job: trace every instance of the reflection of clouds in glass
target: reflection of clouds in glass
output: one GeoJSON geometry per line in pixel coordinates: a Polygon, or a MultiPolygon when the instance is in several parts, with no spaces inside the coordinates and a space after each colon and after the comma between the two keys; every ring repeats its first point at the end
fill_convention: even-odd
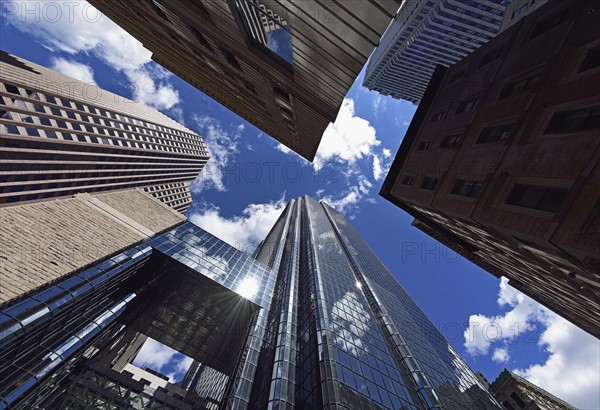
{"type": "MultiPolygon", "coordinates": [[[[182,243],[184,252],[186,253],[186,256],[194,262],[200,265],[193,268],[208,277],[222,284],[231,268],[228,260],[219,255],[214,252],[211,255],[207,247],[200,245],[202,241],[199,237],[192,237],[182,243]]],[[[184,261],[186,265],[188,264],[184,261]]]]}
{"type": "Polygon", "coordinates": [[[346,292],[343,298],[337,301],[333,306],[331,313],[332,320],[331,329],[334,334],[334,341],[343,350],[355,356],[359,354],[359,348],[368,351],[364,345],[362,339],[365,335],[365,331],[366,323],[372,319],[369,313],[360,302],[355,292],[346,292]]]}
{"type": "Polygon", "coordinates": [[[284,59],[291,64],[293,61],[292,47],[291,40],[291,33],[284,29],[276,29],[267,33],[267,47],[284,59]]]}
{"type": "Polygon", "coordinates": [[[257,279],[253,277],[245,277],[239,284],[236,290],[236,292],[245,298],[250,299],[255,296],[259,288],[257,279]]]}

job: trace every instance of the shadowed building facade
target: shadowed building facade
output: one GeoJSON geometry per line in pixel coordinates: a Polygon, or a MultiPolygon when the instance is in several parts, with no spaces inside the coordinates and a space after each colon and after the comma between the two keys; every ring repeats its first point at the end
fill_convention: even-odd
{"type": "Polygon", "coordinates": [[[596,28],[600,15],[599,5],[590,1],[575,2],[549,2],[520,21],[450,68],[438,66],[403,140],[380,194],[415,217],[413,225],[498,277],[505,276],[511,285],[593,335],[600,336],[600,180],[600,33],[596,28]]]}
{"type": "Polygon", "coordinates": [[[489,388],[496,400],[502,404],[505,409],[512,410],[524,409],[529,410],[576,410],[576,408],[534,384],[506,369],[504,369],[490,386],[489,388]]]}
{"type": "Polygon", "coordinates": [[[210,156],[201,137],[160,112],[102,89],[93,84],[88,84],[7,53],[0,51],[0,142],[1,146],[0,175],[0,206],[4,207],[68,197],[81,192],[91,193],[141,187],[148,193],[170,207],[182,213],[192,204],[189,185],[203,168],[210,156]]]}
{"type": "Polygon", "coordinates": [[[153,53],[152,59],[308,160],[313,159],[323,133],[330,122],[334,121],[345,96],[400,5],[401,0],[352,0],[340,2],[260,0],[140,0],[124,2],[116,0],[92,0],[90,3],[136,38],[153,53]]]}
{"type": "Polygon", "coordinates": [[[2,306],[0,317],[0,387],[0,403],[16,408],[72,408],[113,404],[118,409],[160,399],[164,408],[255,409],[271,408],[340,409],[495,409],[499,406],[441,334],[394,279],[343,216],[325,204],[305,197],[291,201],[253,257],[237,250],[189,222],[184,223],[57,283],[2,306]],[[189,389],[180,404],[172,401],[177,396],[151,395],[123,375],[123,357],[132,357],[127,348],[139,349],[138,333],[171,347],[196,360],[180,385],[189,389]]]}

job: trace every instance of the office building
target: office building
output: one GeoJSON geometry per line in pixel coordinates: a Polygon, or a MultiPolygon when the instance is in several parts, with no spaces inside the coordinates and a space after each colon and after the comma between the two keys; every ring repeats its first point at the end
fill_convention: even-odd
{"type": "MultiPolygon", "coordinates": [[[[95,408],[113,404],[117,408],[131,408],[143,401],[160,399],[165,408],[253,409],[274,408],[320,408],[395,409],[407,408],[498,409],[498,405],[468,367],[343,217],[325,204],[306,197],[291,201],[253,256],[240,252],[188,221],[68,277],[1,306],[0,323],[0,406],[17,409],[42,408],[73,408],[76,404],[95,408]],[[196,360],[178,386],[189,386],[186,395],[178,403],[150,394],[121,369],[127,369],[119,359],[130,349],[138,349],[138,333],[164,344],[196,360]]],[[[176,390],[172,388],[169,399],[179,399],[176,390]]]]}
{"type": "Polygon", "coordinates": [[[593,335],[600,336],[600,195],[599,133],[600,129],[600,33],[595,29],[600,10],[594,2],[551,2],[526,17],[450,68],[438,67],[409,127],[380,194],[415,217],[414,225],[498,277],[505,276],[514,287],[593,335]]]}
{"type": "Polygon", "coordinates": [[[502,404],[505,409],[512,410],[524,409],[531,410],[576,410],[576,408],[523,378],[505,368],[491,385],[490,390],[498,402],[502,404]]]}
{"type": "Polygon", "coordinates": [[[149,0],[125,2],[117,0],[93,0],[89,2],[133,36],[152,52],[155,61],[308,160],[313,160],[322,136],[329,123],[334,121],[345,96],[400,5],[401,0],[328,2],[268,0],[241,0],[225,1],[203,0],[149,0]]]}
{"type": "Polygon", "coordinates": [[[151,195],[176,210],[183,213],[191,203],[189,184],[198,174],[209,159],[209,154],[201,137],[175,121],[153,109],[102,89],[92,84],[87,84],[10,54],[0,51],[0,141],[1,145],[0,178],[0,206],[4,207],[72,196],[77,193],[92,193],[142,187],[151,195]]]}
{"type": "Polygon", "coordinates": [[[384,95],[418,104],[437,65],[449,66],[455,63],[494,37],[500,29],[506,7],[511,1],[463,0],[450,1],[445,0],[421,1],[417,0],[405,0],[394,20],[383,36],[379,45],[370,58],[362,85],[384,95]]]}

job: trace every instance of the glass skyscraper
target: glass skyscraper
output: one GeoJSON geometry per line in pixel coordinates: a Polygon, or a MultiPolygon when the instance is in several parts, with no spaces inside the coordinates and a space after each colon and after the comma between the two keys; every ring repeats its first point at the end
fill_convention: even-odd
{"type": "Polygon", "coordinates": [[[125,386],[113,372],[100,370],[111,368],[126,351],[125,334],[132,334],[132,329],[184,353],[196,361],[184,379],[188,392],[180,402],[161,400],[162,408],[305,409],[497,409],[498,405],[477,378],[339,212],[306,196],[291,201],[252,258],[188,222],[67,279],[4,307],[0,317],[0,409],[9,405],[15,408],[65,408],[106,407],[108,401],[116,408],[129,408],[142,399],[131,388],[114,390],[114,385],[125,386]],[[73,386],[88,386],[85,395],[72,394],[73,386]],[[84,383],[79,379],[85,374],[90,379],[84,383]],[[105,392],[112,385],[112,394],[105,392]]]}

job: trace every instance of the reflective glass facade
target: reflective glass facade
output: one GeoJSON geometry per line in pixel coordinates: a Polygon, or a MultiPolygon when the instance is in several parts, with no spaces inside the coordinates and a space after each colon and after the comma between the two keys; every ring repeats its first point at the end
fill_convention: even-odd
{"type": "Polygon", "coordinates": [[[492,409],[499,408],[466,365],[339,212],[307,197],[291,201],[253,257],[232,247],[191,223],[183,224],[64,281],[50,286],[1,311],[0,407],[39,408],[70,408],[79,392],[85,392],[85,405],[105,404],[117,386],[129,386],[121,408],[154,401],[165,403],[165,408],[302,409],[492,409]],[[127,380],[114,365],[124,355],[120,350],[137,331],[173,348],[196,360],[185,379],[188,395],[180,402],[153,396],[137,384],[127,380]],[[98,403],[86,378],[97,379],[98,403]]]}

